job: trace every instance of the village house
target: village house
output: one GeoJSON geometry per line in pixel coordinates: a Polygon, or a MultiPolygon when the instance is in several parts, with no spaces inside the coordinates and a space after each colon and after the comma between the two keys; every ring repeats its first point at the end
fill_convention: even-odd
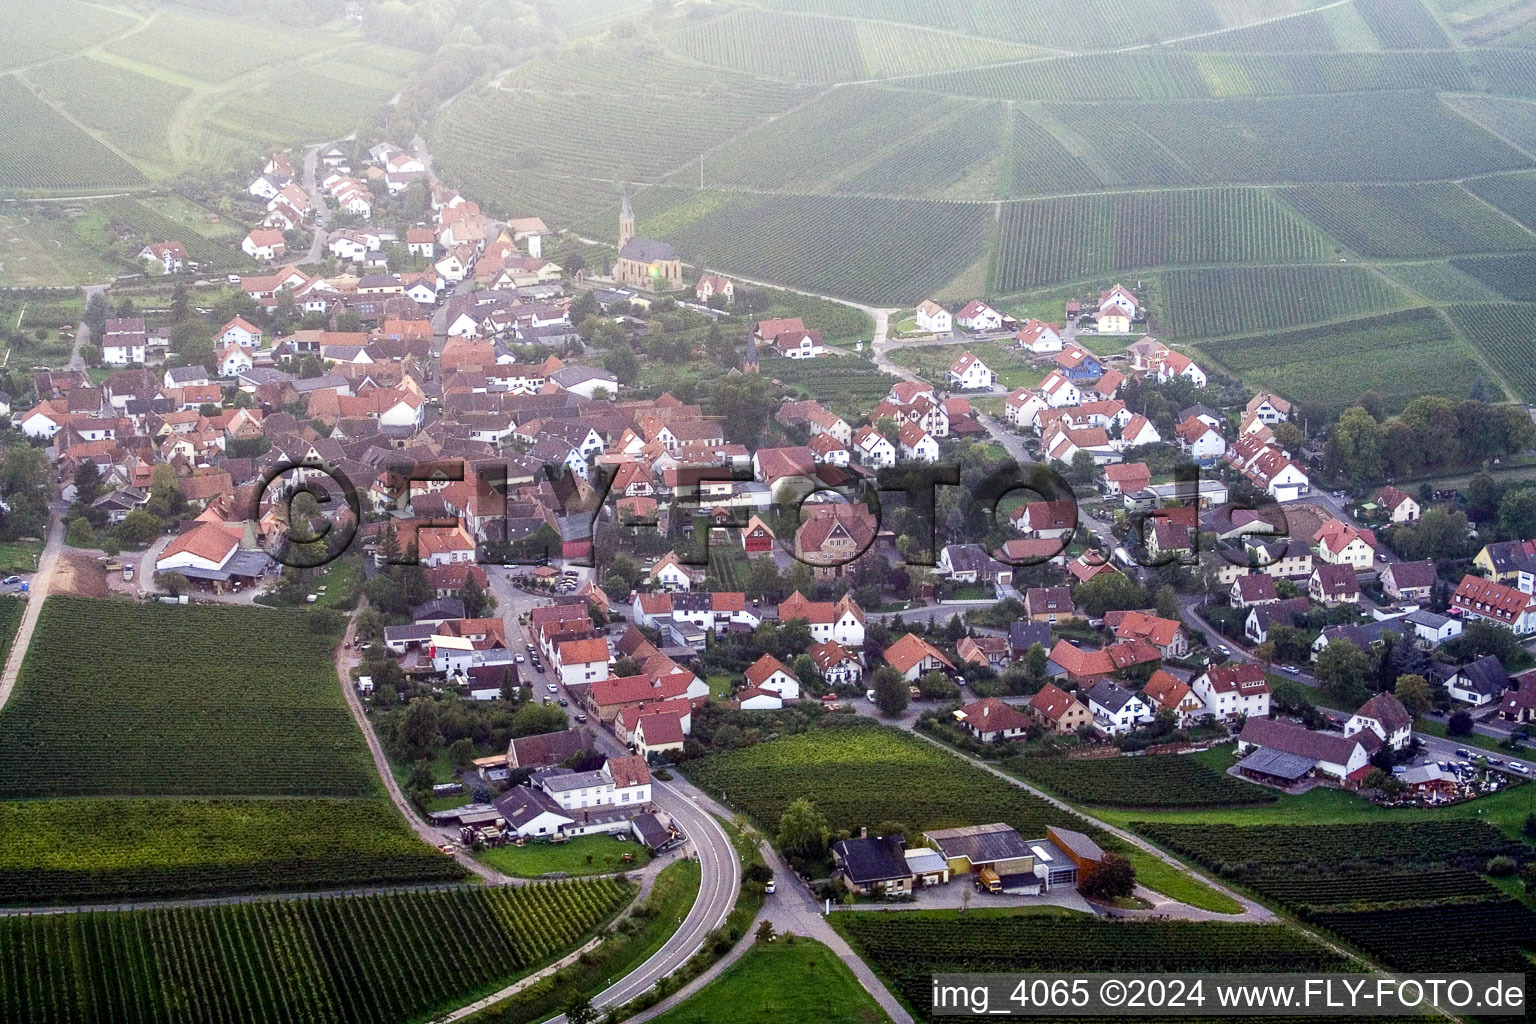
{"type": "Polygon", "coordinates": [[[812,602],[797,591],[777,606],[778,617],[781,622],[803,618],[810,626],[813,640],[820,642],[831,640],[847,648],[862,648],[865,637],[865,613],[849,594],[835,602],[812,602]]]}
{"type": "Polygon", "coordinates": [[[1142,698],[1154,715],[1165,709],[1172,713],[1178,726],[1182,728],[1204,716],[1206,712],[1202,702],[1193,692],[1188,684],[1162,669],[1157,669],[1149,679],[1142,689],[1142,698]]]}
{"type": "Polygon", "coordinates": [[[1004,741],[1023,737],[1028,733],[1033,721],[1030,715],[1021,710],[994,697],[967,704],[953,712],[953,716],[965,729],[982,742],[1004,741]]]}
{"type": "Polygon", "coordinates": [[[914,634],[909,633],[902,636],[883,652],[882,658],[907,682],[914,683],[924,674],[936,671],[954,672],[954,666],[944,654],[931,644],[914,634]]]}
{"type": "Polygon", "coordinates": [[[915,311],[915,320],[919,331],[936,335],[946,335],[953,332],[953,318],[949,311],[930,299],[919,304],[915,311]]]}
{"type": "Polygon", "coordinates": [[[1468,574],[1463,579],[1451,597],[1451,607],[1457,610],[1465,617],[1490,621],[1509,628],[1518,634],[1525,635],[1536,632],[1536,597],[1515,588],[1468,574]]]}
{"type": "Polygon", "coordinates": [[[1088,707],[1074,696],[1053,683],[1046,683],[1029,701],[1031,712],[1044,728],[1058,736],[1074,733],[1092,724],[1093,716],[1088,707]]]}
{"type": "Polygon", "coordinates": [[[1334,607],[1343,604],[1358,604],[1361,596],[1355,571],[1350,565],[1322,564],[1316,566],[1308,584],[1308,594],[1312,599],[1329,607],[1334,607]]]}
{"type": "Polygon", "coordinates": [[[1062,351],[1064,344],[1057,325],[1045,323],[1031,317],[1020,329],[1017,335],[1017,343],[1019,347],[1034,354],[1053,355],[1062,351]]]}
{"type": "Polygon", "coordinates": [[[958,390],[991,390],[995,381],[995,375],[980,359],[970,352],[965,352],[952,363],[947,372],[947,379],[950,386],[958,390]]]}
{"type": "Polygon", "coordinates": [[[1086,693],[1088,706],[1093,715],[1095,728],[1109,736],[1123,735],[1152,720],[1153,713],[1149,705],[1133,692],[1111,680],[1103,679],[1094,684],[1086,693]]]}
{"type": "Polygon", "coordinates": [[[772,655],[764,654],[745,671],[744,677],[748,688],[770,691],[783,700],[794,701],[800,697],[800,679],[772,655]]]}
{"type": "Polygon", "coordinates": [[[1000,330],[1011,318],[979,300],[971,300],[954,316],[954,323],[960,327],[973,333],[980,333],[1000,330]]]}
{"type": "Polygon", "coordinates": [[[1383,591],[1388,597],[1398,601],[1427,601],[1431,595],[1438,576],[1434,562],[1429,560],[1390,563],[1382,568],[1380,575],[1383,591]]]}
{"type": "Polygon", "coordinates": [[[1412,739],[1413,717],[1393,693],[1381,692],[1368,699],[1347,721],[1343,728],[1344,736],[1351,736],[1369,728],[1391,750],[1403,750],[1412,739]]]}
{"type": "Polygon", "coordinates": [[[1236,747],[1242,759],[1237,766],[1242,775],[1268,784],[1289,787],[1310,776],[1326,777],[1348,788],[1356,788],[1371,768],[1369,757],[1382,746],[1374,730],[1367,729],[1350,736],[1312,731],[1297,725],[1255,716],[1246,721],[1236,747]]]}
{"type": "MultiPolygon", "coordinates": [[[[1485,655],[1467,664],[1459,666],[1444,665],[1444,675],[1436,673],[1453,699],[1476,707],[1482,707],[1498,702],[1505,692],[1511,685],[1511,680],[1499,659],[1492,655],[1485,655]]],[[[1439,667],[1437,662],[1432,669],[1439,667]]]]}
{"type": "Polygon", "coordinates": [[[863,675],[863,664],[854,652],[834,641],[826,641],[812,644],[806,652],[824,681],[831,686],[856,686],[863,675]]]}
{"type": "Polygon", "coordinates": [[[1374,567],[1376,539],[1373,531],[1358,529],[1339,520],[1329,519],[1313,536],[1314,549],[1319,559],[1325,563],[1350,567],[1357,571],[1369,571],[1374,567]]]}
{"type": "Polygon", "coordinates": [[[1211,666],[1191,681],[1191,690],[1204,706],[1206,713],[1219,720],[1230,721],[1246,716],[1251,719],[1268,716],[1270,712],[1271,690],[1262,666],[1252,663],[1230,663],[1222,666],[1211,666]]]}

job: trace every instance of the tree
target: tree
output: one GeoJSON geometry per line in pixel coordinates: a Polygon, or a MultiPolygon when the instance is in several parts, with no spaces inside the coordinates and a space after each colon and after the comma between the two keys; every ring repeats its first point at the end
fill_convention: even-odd
{"type": "Polygon", "coordinates": [[[89,548],[94,546],[94,532],[89,521],[85,517],[81,516],[69,520],[66,531],[65,542],[72,547],[89,548]]]}
{"type": "Polygon", "coordinates": [[[457,595],[464,605],[466,618],[482,618],[495,608],[495,598],[486,591],[470,572],[457,595]]]}
{"type": "Polygon", "coordinates": [[[1367,655],[1352,643],[1346,640],[1335,640],[1326,647],[1319,656],[1315,673],[1319,683],[1326,692],[1340,700],[1353,704],[1363,702],[1367,695],[1365,681],[1371,669],[1371,663],[1367,655]]]}
{"type": "Polygon", "coordinates": [[[1402,675],[1397,678],[1394,690],[1395,695],[1409,713],[1417,718],[1429,710],[1433,705],[1433,695],[1428,682],[1422,675],[1402,675]]]}
{"type": "Polygon", "coordinates": [[[923,697],[934,700],[943,700],[955,697],[958,693],[958,689],[946,674],[940,671],[934,671],[925,674],[920,677],[917,684],[923,697]]]}
{"type": "Polygon", "coordinates": [[[87,459],[81,462],[73,475],[73,482],[76,489],[76,504],[83,506],[91,504],[102,493],[103,487],[98,466],[94,461],[87,459]]]}
{"type": "Polygon", "coordinates": [[[1181,621],[1181,612],[1177,593],[1171,584],[1165,584],[1156,591],[1155,600],[1155,608],[1157,615],[1163,618],[1175,621],[1181,621]]]}
{"type": "Polygon", "coordinates": [[[1127,898],[1133,894],[1135,885],[1135,871],[1129,859],[1118,853],[1106,853],[1100,863],[1093,868],[1079,885],[1079,891],[1088,898],[1103,901],[1127,898]]]}
{"type": "Polygon", "coordinates": [[[1073,454],[1069,477],[1075,483],[1085,484],[1092,482],[1097,472],[1097,465],[1092,454],[1084,450],[1079,450],[1073,454]]]}
{"type": "Polygon", "coordinates": [[[1474,730],[1474,721],[1470,713],[1464,710],[1458,710],[1451,715],[1448,721],[1446,730],[1448,736],[1458,737],[1472,734],[1474,730]]]}
{"type": "Polygon", "coordinates": [[[190,589],[190,582],[186,576],[177,572],[167,572],[158,574],[155,578],[158,585],[172,596],[179,596],[184,592],[190,589]]]}
{"type": "Polygon", "coordinates": [[[1356,406],[1347,410],[1341,415],[1328,449],[1329,464],[1337,471],[1357,482],[1367,482],[1381,478],[1383,466],[1381,450],[1383,430],[1379,422],[1364,407],[1356,406]]]}
{"type": "Polygon", "coordinates": [[[396,738],[398,745],[412,759],[429,759],[440,740],[437,702],[426,696],[411,701],[397,729],[396,738]]]}
{"type": "Polygon", "coordinates": [[[114,532],[121,543],[132,545],[146,544],[158,537],[164,529],[164,523],[159,517],[144,509],[134,509],[127,514],[121,523],[115,527],[114,532]]]}
{"type": "Polygon", "coordinates": [[[808,797],[800,797],[789,804],[781,818],[777,835],[778,845],[787,857],[804,860],[812,860],[820,857],[825,851],[831,833],[826,818],[808,797]]]}
{"type": "Polygon", "coordinates": [[[583,994],[579,994],[565,1007],[565,1016],[568,1024],[595,1024],[599,1018],[598,1012],[592,1005],[589,998],[583,994]]]}
{"type": "Polygon", "coordinates": [[[883,665],[871,675],[871,688],[875,694],[875,703],[882,716],[889,718],[899,718],[908,708],[910,701],[910,693],[907,683],[896,670],[888,665],[883,665]]]}
{"type": "Polygon", "coordinates": [[[450,744],[447,752],[450,763],[456,771],[464,771],[472,766],[474,759],[474,744],[468,737],[461,737],[450,744]]]}
{"type": "Polygon", "coordinates": [[[1497,527],[1500,536],[1506,539],[1520,539],[1536,537],[1536,489],[1508,490],[1499,502],[1497,517],[1497,527]]]}
{"type": "Polygon", "coordinates": [[[1119,572],[1103,572],[1078,587],[1073,597],[1079,610],[1092,617],[1102,617],[1106,611],[1144,608],[1147,604],[1146,589],[1129,577],[1119,572]]]}
{"type": "Polygon", "coordinates": [[[1043,645],[1039,643],[1033,643],[1026,653],[1024,660],[1024,665],[1030,679],[1037,681],[1043,679],[1049,663],[1049,654],[1043,645]]]}

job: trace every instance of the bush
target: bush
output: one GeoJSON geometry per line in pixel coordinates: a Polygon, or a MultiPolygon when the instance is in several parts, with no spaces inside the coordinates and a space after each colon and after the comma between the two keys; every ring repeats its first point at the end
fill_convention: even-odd
{"type": "Polygon", "coordinates": [[[1496,877],[1507,877],[1514,874],[1518,866],[1512,857],[1504,855],[1498,855],[1491,858],[1486,862],[1485,871],[1488,875],[1496,877]]]}
{"type": "Polygon", "coordinates": [[[1536,813],[1526,815],[1523,823],[1522,832],[1526,837],[1536,839],[1536,813]]]}
{"type": "Polygon", "coordinates": [[[1455,737],[1470,735],[1473,731],[1473,718],[1467,711],[1457,711],[1451,715],[1447,725],[1447,735],[1455,737]]]}

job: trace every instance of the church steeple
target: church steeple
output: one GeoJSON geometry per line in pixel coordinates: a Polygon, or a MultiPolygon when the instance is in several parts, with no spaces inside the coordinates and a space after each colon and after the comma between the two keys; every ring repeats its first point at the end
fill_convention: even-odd
{"type": "Polygon", "coordinates": [[[635,236],[634,217],[629,186],[626,184],[623,195],[619,223],[619,248],[622,250],[626,243],[635,236]]]}
{"type": "Polygon", "coordinates": [[[756,373],[759,369],[759,362],[756,344],[755,332],[748,334],[742,368],[744,372],[756,373]]]}

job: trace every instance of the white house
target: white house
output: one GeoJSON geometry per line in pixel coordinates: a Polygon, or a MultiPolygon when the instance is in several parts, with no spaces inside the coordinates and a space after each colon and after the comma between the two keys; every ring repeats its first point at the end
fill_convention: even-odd
{"type": "Polygon", "coordinates": [[[899,444],[901,457],[907,460],[928,463],[936,463],[940,456],[939,446],[934,438],[915,423],[907,422],[900,427],[899,444]]]}
{"type": "Polygon", "coordinates": [[[979,300],[973,300],[960,310],[954,319],[959,326],[973,332],[995,331],[1001,329],[1006,320],[1005,315],[979,300]]]}
{"type": "Polygon", "coordinates": [[[773,656],[764,654],[745,671],[745,679],[749,688],[764,690],[774,693],[784,700],[797,700],[800,695],[800,681],[794,674],[773,656]]]}
{"type": "Polygon", "coordinates": [[[1108,735],[1122,735],[1135,729],[1138,725],[1152,721],[1154,716],[1152,708],[1142,697],[1112,681],[1102,679],[1087,691],[1087,705],[1094,716],[1095,726],[1108,735]]]}
{"type": "Polygon", "coordinates": [[[1350,718],[1344,725],[1344,735],[1350,736],[1367,729],[1371,730],[1393,750],[1402,750],[1411,741],[1413,718],[1396,696],[1389,692],[1381,692],[1367,700],[1350,718]]]}
{"type": "Polygon", "coordinates": [[[863,676],[863,665],[854,653],[834,641],[812,644],[807,650],[808,655],[826,683],[833,686],[856,685],[863,676]]]}
{"type": "Polygon", "coordinates": [[[1042,381],[1038,391],[1051,408],[1058,408],[1081,405],[1083,401],[1082,391],[1059,370],[1052,370],[1042,381]]]}
{"type": "Polygon", "coordinates": [[[1226,443],[1221,434],[1198,417],[1192,416],[1178,425],[1175,432],[1179,446],[1194,461],[1206,464],[1213,462],[1226,453],[1226,443]]]}
{"type": "Polygon", "coordinates": [[[853,446],[860,463],[871,468],[884,468],[894,465],[896,460],[896,449],[888,439],[871,425],[864,425],[854,432],[852,439],[853,446]]]}
{"type": "Polygon", "coordinates": [[[557,646],[555,660],[558,664],[561,682],[566,685],[590,682],[608,677],[610,653],[606,639],[598,637],[564,641],[557,646]]]}
{"type": "Polygon", "coordinates": [[[241,248],[251,258],[264,261],[271,261],[286,252],[286,244],[282,232],[274,228],[257,228],[250,231],[242,241],[241,248]]]}
{"type": "Polygon", "coordinates": [[[693,577],[681,563],[675,553],[669,552],[656,562],[647,578],[656,585],[669,590],[690,591],[693,584],[693,577]]]}
{"type": "Polygon", "coordinates": [[[813,640],[817,642],[834,641],[845,648],[862,648],[865,637],[865,614],[851,596],[846,595],[837,602],[812,602],[796,591],[778,606],[779,620],[805,619],[810,627],[813,640]]]}
{"type": "Polygon", "coordinates": [[[1270,713],[1271,690],[1262,667],[1255,663],[1230,663],[1225,665],[1210,667],[1190,682],[1191,689],[1209,714],[1219,720],[1233,720],[1244,716],[1263,717],[1270,713]]]}
{"type": "Polygon", "coordinates": [[[41,404],[21,416],[17,425],[24,435],[33,439],[45,439],[53,437],[62,427],[64,417],[46,405],[41,404]]]}
{"type": "Polygon", "coordinates": [[[230,345],[220,352],[217,357],[219,372],[219,377],[230,378],[252,369],[253,363],[250,356],[246,350],[238,345],[230,345]]]}
{"type": "Polygon", "coordinates": [[[990,390],[993,386],[996,376],[980,359],[970,352],[965,352],[953,362],[948,371],[947,378],[952,388],[963,390],[990,390]]]}
{"type": "Polygon", "coordinates": [[[1021,348],[1034,354],[1056,354],[1063,350],[1064,344],[1056,326],[1033,318],[1025,323],[1018,333],[1018,343],[1021,348]]]}
{"type": "Polygon", "coordinates": [[[953,329],[953,319],[950,312],[930,299],[919,304],[916,309],[916,324],[920,331],[932,334],[950,334],[953,329]]]}
{"type": "Polygon", "coordinates": [[[1033,429],[1037,427],[1040,413],[1051,407],[1049,403],[1037,393],[1024,388],[1019,388],[1010,393],[1005,402],[1005,417],[1009,423],[1022,429],[1033,429]]]}
{"type": "Polygon", "coordinates": [[[1118,283],[1110,289],[1101,293],[1099,305],[1101,313],[1111,306],[1117,307],[1126,317],[1134,319],[1138,315],[1139,309],[1139,301],[1135,295],[1118,283]]]}
{"type": "Polygon", "coordinates": [[[186,256],[184,246],[178,242],[158,242],[144,247],[138,255],[140,259],[159,264],[166,275],[181,271],[186,256]]]}
{"type": "Polygon", "coordinates": [[[249,349],[260,349],[263,338],[263,331],[240,316],[235,316],[221,327],[215,339],[215,346],[223,347],[233,344],[249,349]]]}

